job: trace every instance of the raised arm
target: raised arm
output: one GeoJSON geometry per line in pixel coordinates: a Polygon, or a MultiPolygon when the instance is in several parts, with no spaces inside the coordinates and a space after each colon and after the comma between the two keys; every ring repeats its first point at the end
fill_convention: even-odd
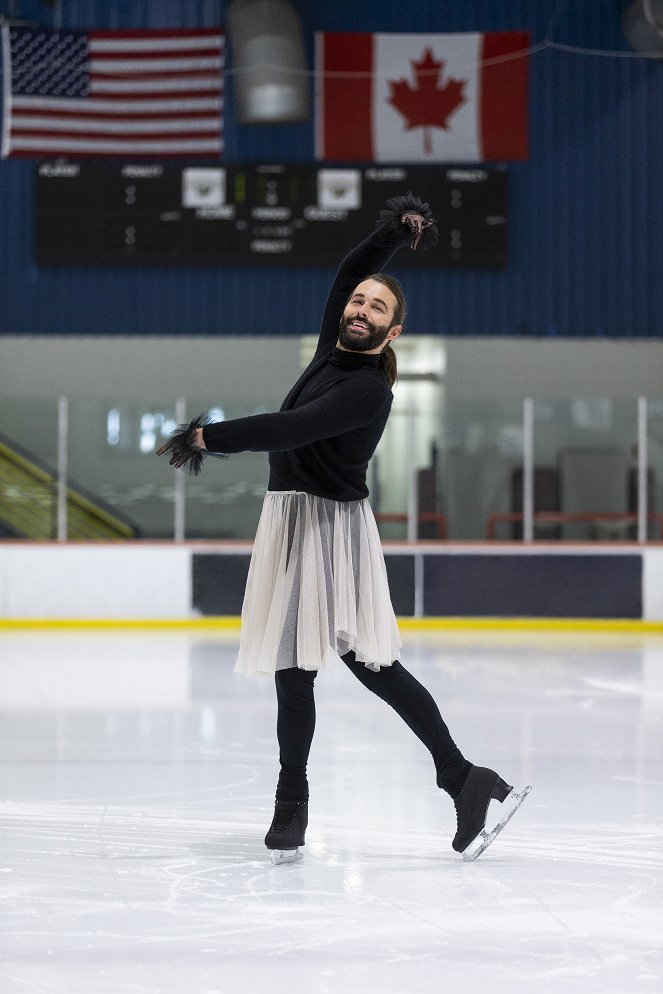
{"type": "Polygon", "coordinates": [[[342,261],[331,288],[323,314],[316,355],[331,348],[338,338],[339,322],[350,294],[357,284],[371,274],[382,270],[398,249],[408,244],[415,250],[421,239],[424,249],[437,242],[437,230],[428,204],[415,197],[408,191],[407,195],[390,199],[385,210],[381,211],[376,230],[348,253],[342,261]]]}

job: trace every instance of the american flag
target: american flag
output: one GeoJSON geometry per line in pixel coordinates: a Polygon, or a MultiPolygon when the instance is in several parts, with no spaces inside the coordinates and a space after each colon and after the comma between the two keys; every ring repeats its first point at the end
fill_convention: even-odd
{"type": "Polygon", "coordinates": [[[2,29],[3,113],[0,157],[96,156],[129,157],[143,156],[218,157],[223,149],[223,90],[224,36],[218,29],[70,32],[55,33],[5,25],[2,29]]]}

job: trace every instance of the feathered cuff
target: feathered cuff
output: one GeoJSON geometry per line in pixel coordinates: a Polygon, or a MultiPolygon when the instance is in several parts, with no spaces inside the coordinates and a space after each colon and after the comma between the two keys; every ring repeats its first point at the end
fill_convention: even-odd
{"type": "Polygon", "coordinates": [[[403,224],[411,231],[410,247],[414,251],[419,244],[424,251],[437,244],[439,237],[438,229],[430,209],[430,205],[408,191],[404,196],[393,197],[386,202],[387,209],[382,209],[377,223],[378,228],[388,227],[397,231],[403,224]]]}
{"type": "Polygon", "coordinates": [[[211,454],[224,458],[228,456],[222,453],[210,453],[205,449],[194,447],[195,430],[211,423],[211,418],[201,413],[188,424],[181,424],[166,443],[157,450],[156,454],[160,456],[170,451],[169,464],[192,476],[198,476],[201,472],[204,458],[211,454]]]}

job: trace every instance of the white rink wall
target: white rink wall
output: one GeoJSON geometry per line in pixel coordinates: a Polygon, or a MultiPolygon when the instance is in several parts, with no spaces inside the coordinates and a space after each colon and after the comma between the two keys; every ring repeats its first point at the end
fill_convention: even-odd
{"type": "Polygon", "coordinates": [[[188,618],[191,613],[191,553],[189,548],[180,546],[90,545],[13,544],[0,547],[0,618],[51,619],[143,619],[188,618]]]}
{"type": "Polygon", "coordinates": [[[643,617],[648,620],[663,620],[663,548],[645,550],[643,560],[643,617]]]}

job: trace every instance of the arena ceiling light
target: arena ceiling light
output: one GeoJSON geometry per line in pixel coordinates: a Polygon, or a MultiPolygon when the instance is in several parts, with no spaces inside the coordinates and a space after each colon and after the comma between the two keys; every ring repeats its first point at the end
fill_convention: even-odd
{"type": "Polygon", "coordinates": [[[663,58],[663,0],[633,0],[625,10],[623,16],[623,28],[630,45],[637,52],[653,58],[663,58]]]}
{"type": "Polygon", "coordinates": [[[232,66],[239,122],[245,124],[259,124],[303,121],[309,116],[309,94],[303,35],[299,18],[290,0],[233,0],[228,13],[228,28],[232,54],[232,66]]]}

